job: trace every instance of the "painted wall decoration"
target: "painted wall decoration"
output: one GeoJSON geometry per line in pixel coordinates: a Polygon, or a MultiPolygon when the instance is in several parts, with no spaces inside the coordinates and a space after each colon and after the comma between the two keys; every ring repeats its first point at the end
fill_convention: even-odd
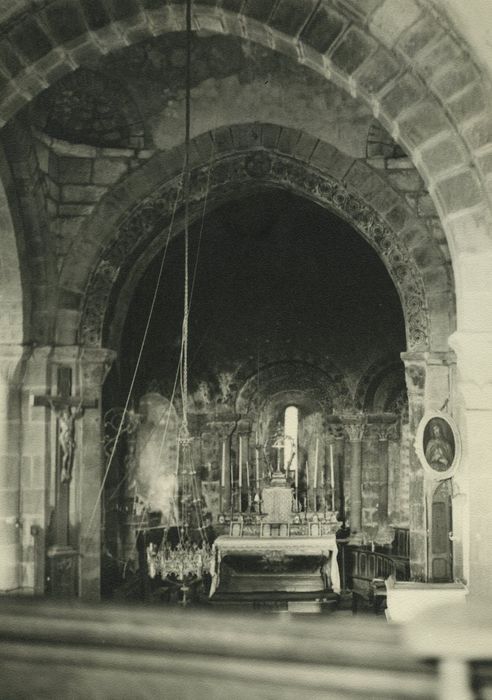
{"type": "Polygon", "coordinates": [[[424,415],[419,425],[416,436],[415,447],[420,460],[428,475],[435,479],[445,479],[451,477],[458,465],[461,452],[459,434],[453,419],[445,413],[435,411],[424,415]]]}

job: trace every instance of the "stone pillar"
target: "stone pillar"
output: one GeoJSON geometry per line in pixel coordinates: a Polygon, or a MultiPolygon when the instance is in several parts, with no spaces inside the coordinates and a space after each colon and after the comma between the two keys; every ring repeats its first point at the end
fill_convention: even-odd
{"type": "Polygon", "coordinates": [[[21,465],[20,387],[24,370],[24,347],[13,345],[2,347],[0,351],[0,563],[0,594],[17,593],[22,586],[21,544],[22,515],[20,511],[21,465]]]}
{"type": "MultiPolygon", "coordinates": [[[[240,420],[238,424],[238,453],[237,457],[238,467],[238,475],[240,469],[242,476],[242,485],[239,491],[239,502],[241,505],[241,510],[244,511],[246,507],[251,505],[249,501],[250,495],[248,489],[248,478],[247,471],[249,459],[249,441],[251,430],[251,423],[247,420],[240,420]]],[[[251,479],[251,469],[249,476],[251,479]]]]}
{"type": "Polygon", "coordinates": [[[431,514],[427,512],[431,506],[431,483],[426,477],[413,444],[419,424],[426,411],[437,410],[445,407],[452,416],[453,402],[451,387],[451,374],[450,365],[454,363],[454,354],[447,352],[416,352],[402,353],[401,357],[404,362],[407,390],[409,402],[409,425],[412,444],[410,448],[410,515],[409,519],[410,539],[410,565],[412,580],[428,580],[428,522],[431,514]]]}
{"type": "Polygon", "coordinates": [[[78,369],[78,391],[85,401],[97,400],[97,408],[86,408],[79,422],[81,429],[79,435],[74,467],[77,499],[76,506],[79,516],[80,529],[79,552],[80,557],[79,576],[79,596],[86,601],[100,599],[101,512],[105,463],[103,447],[103,435],[101,397],[102,386],[116,354],[112,351],[100,348],[79,348],[77,361],[78,369]]]}
{"type": "Polygon", "coordinates": [[[492,598],[492,539],[490,535],[490,511],[492,500],[492,471],[491,467],[492,449],[492,331],[479,333],[456,332],[449,339],[450,346],[455,350],[457,358],[457,379],[456,386],[457,422],[459,426],[462,440],[461,462],[454,478],[453,519],[454,547],[461,541],[464,570],[464,577],[468,584],[471,598],[492,598]]]}
{"type": "Polygon", "coordinates": [[[365,417],[361,416],[353,417],[349,416],[344,418],[345,429],[349,438],[351,451],[350,506],[350,526],[351,534],[357,533],[361,531],[362,509],[362,496],[361,492],[362,470],[362,442],[365,426],[365,417]]]}
{"type": "Polygon", "coordinates": [[[425,507],[424,476],[423,468],[416,454],[413,444],[418,426],[424,414],[425,408],[424,401],[425,397],[426,365],[424,354],[416,352],[412,353],[401,353],[405,366],[405,374],[409,405],[409,427],[411,444],[409,453],[410,469],[409,495],[410,503],[409,521],[410,539],[410,568],[412,580],[427,581],[427,527],[425,507]]]}
{"type": "Polygon", "coordinates": [[[231,449],[231,435],[236,425],[236,420],[215,420],[209,424],[210,429],[217,432],[219,436],[220,454],[218,455],[219,469],[220,474],[219,479],[221,494],[222,514],[229,515],[231,508],[231,461],[230,457],[231,449]],[[224,478],[224,483],[222,486],[222,474],[224,478]]]}
{"type": "Polygon", "coordinates": [[[380,424],[377,428],[379,467],[379,489],[378,512],[379,523],[383,523],[387,521],[388,515],[388,494],[389,472],[389,465],[388,442],[390,427],[386,424],[380,424]]]}
{"type": "Polygon", "coordinates": [[[53,385],[50,369],[50,362],[53,351],[53,346],[41,346],[33,348],[26,364],[26,371],[23,386],[22,413],[22,472],[23,564],[24,584],[32,590],[35,595],[43,595],[46,589],[46,549],[48,545],[48,531],[55,502],[55,491],[54,476],[52,472],[53,456],[56,452],[56,437],[51,430],[52,411],[49,406],[34,405],[34,397],[56,393],[56,385],[53,385]]]}

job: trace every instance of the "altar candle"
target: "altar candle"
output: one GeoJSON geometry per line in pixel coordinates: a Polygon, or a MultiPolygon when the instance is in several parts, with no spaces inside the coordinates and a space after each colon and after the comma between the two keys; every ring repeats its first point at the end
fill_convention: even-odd
{"type": "Polygon", "coordinates": [[[258,446],[256,446],[255,451],[255,456],[256,476],[256,484],[258,488],[259,480],[259,450],[258,446]]]}
{"type": "Polygon", "coordinates": [[[246,463],[246,481],[248,490],[248,492],[250,487],[250,483],[249,464],[249,460],[247,460],[246,463]]]}
{"type": "Polygon", "coordinates": [[[297,491],[298,487],[298,465],[296,465],[295,472],[295,488],[297,491]]]}
{"type": "Polygon", "coordinates": [[[330,474],[331,488],[331,492],[332,510],[334,510],[334,463],[333,448],[333,444],[330,443],[330,474]]]}
{"type": "Polygon", "coordinates": [[[242,485],[242,438],[240,434],[239,439],[239,464],[238,481],[238,485],[241,489],[242,485]]]}
{"type": "Polygon", "coordinates": [[[310,487],[309,486],[309,465],[307,460],[306,462],[306,488],[310,487]]]}
{"type": "Polygon", "coordinates": [[[226,459],[226,442],[224,438],[222,445],[222,458],[221,479],[221,486],[224,487],[225,485],[226,459]]]}
{"type": "Polygon", "coordinates": [[[319,442],[319,441],[317,437],[316,442],[315,460],[314,471],[313,486],[316,490],[317,486],[317,482],[318,462],[319,442]]]}

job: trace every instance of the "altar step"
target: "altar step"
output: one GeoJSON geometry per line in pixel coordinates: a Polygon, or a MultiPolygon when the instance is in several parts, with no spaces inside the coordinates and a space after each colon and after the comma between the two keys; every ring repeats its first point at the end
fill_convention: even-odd
{"type": "Polygon", "coordinates": [[[263,591],[217,593],[210,601],[211,605],[223,608],[240,610],[251,609],[260,611],[310,613],[323,613],[335,611],[339,604],[339,596],[327,591],[321,590],[307,592],[303,591],[296,592],[290,591],[263,591]]]}

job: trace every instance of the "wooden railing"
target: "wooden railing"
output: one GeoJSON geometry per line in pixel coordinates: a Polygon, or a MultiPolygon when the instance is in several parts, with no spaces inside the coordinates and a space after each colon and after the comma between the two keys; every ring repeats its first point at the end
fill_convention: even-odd
{"type": "Polygon", "coordinates": [[[350,547],[351,569],[351,577],[349,583],[352,593],[352,609],[354,613],[358,610],[360,601],[363,600],[370,604],[376,613],[382,606],[386,597],[386,588],[383,582],[390,576],[399,581],[407,581],[410,576],[409,558],[382,553],[361,547],[350,547]]]}

